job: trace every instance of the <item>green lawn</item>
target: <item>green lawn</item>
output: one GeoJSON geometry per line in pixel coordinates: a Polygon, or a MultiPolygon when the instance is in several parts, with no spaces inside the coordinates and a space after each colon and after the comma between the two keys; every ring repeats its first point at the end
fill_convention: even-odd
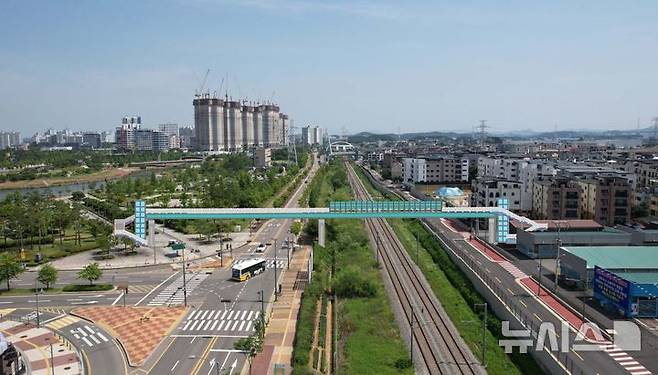
{"type": "MultiPolygon", "coordinates": [[[[482,333],[481,329],[483,316],[481,309],[476,312],[471,305],[472,301],[483,302],[482,297],[476,292],[468,279],[451,260],[436,240],[424,228],[418,220],[388,219],[395,232],[413,261],[416,262],[416,241],[415,234],[420,233],[420,239],[418,249],[418,264],[440,302],[453,323],[458,329],[460,334],[476,356],[480,360],[482,345],[482,333]],[[447,276],[443,269],[449,269],[454,281],[447,276]],[[459,289],[454,285],[462,285],[459,289]],[[431,247],[429,252],[427,246],[431,247]]],[[[541,374],[541,370],[533,359],[528,355],[519,354],[507,355],[497,343],[499,338],[493,334],[500,331],[500,320],[489,312],[489,329],[486,334],[488,374],[520,374],[524,373],[541,374]]],[[[354,167],[368,190],[375,199],[382,199],[382,195],[372,186],[361,168],[354,167]]]]}
{"type": "Polygon", "coordinates": [[[77,253],[97,248],[95,240],[88,232],[83,230],[81,233],[81,245],[75,244],[75,232],[71,229],[66,231],[61,244],[59,237],[56,236],[51,243],[41,245],[41,251],[37,244],[29,245],[24,245],[24,255],[21,255],[19,246],[18,245],[1,250],[15,255],[21,261],[27,262],[30,266],[38,264],[34,260],[37,253],[41,253],[42,257],[42,263],[77,253]]]}
{"type": "MultiPolygon", "coordinates": [[[[327,220],[327,248],[314,247],[314,281],[305,291],[300,311],[293,355],[295,367],[294,374],[312,374],[306,365],[308,361],[308,353],[313,337],[313,324],[315,309],[318,300],[325,294],[331,294],[333,287],[329,278],[333,255],[336,254],[336,275],[338,279],[343,271],[357,265],[363,282],[372,286],[375,291],[374,296],[338,298],[336,309],[338,336],[337,373],[352,374],[413,374],[413,369],[408,367],[409,355],[402,339],[384,287],[379,268],[369,247],[362,220],[327,220]]],[[[347,179],[342,174],[346,172],[341,162],[321,167],[314,181],[310,182],[308,187],[315,192],[308,194],[308,199],[318,206],[325,206],[328,201],[351,199],[352,195],[347,179]]],[[[317,232],[317,224],[312,220],[306,228],[307,234],[314,236],[317,232]]],[[[321,331],[320,336],[333,333],[321,331]]]]}

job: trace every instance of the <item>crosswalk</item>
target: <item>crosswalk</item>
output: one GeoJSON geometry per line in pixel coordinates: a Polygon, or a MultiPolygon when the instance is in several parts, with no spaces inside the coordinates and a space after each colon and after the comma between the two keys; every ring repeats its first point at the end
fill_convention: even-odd
{"type": "Polygon", "coordinates": [[[52,321],[47,323],[46,326],[53,329],[60,330],[63,328],[75,323],[79,322],[81,319],[77,317],[69,315],[52,321]]]}
{"type": "Polygon", "coordinates": [[[128,288],[128,292],[131,293],[148,293],[157,285],[129,285],[128,288]]]}
{"type": "Polygon", "coordinates": [[[498,263],[513,276],[516,278],[524,278],[528,276],[526,274],[511,263],[507,261],[503,261],[498,263]]]}
{"type": "Polygon", "coordinates": [[[83,341],[88,347],[92,347],[95,345],[99,345],[104,342],[108,342],[109,340],[103,333],[96,329],[94,329],[88,325],[83,325],[85,326],[69,330],[76,339],[83,341]]]}
{"type": "MultiPolygon", "coordinates": [[[[167,306],[180,305],[184,303],[183,284],[183,277],[181,276],[160,292],[148,303],[148,306],[167,306]]],[[[194,273],[196,274],[187,275],[186,286],[188,296],[209,274],[204,273],[194,273]]]]}
{"type": "Polygon", "coordinates": [[[189,333],[200,332],[208,333],[231,332],[251,332],[255,330],[254,323],[260,316],[260,311],[248,310],[197,310],[192,312],[182,324],[181,330],[189,333]]]}
{"type": "MultiPolygon", "coordinates": [[[[285,268],[287,264],[287,260],[281,260],[277,259],[276,264],[277,268],[280,269],[285,268]]],[[[266,262],[266,268],[274,268],[274,263],[275,265],[274,259],[267,259],[266,262]]],[[[233,263],[233,265],[236,265],[249,259],[246,258],[244,259],[236,259],[233,263]]]]}

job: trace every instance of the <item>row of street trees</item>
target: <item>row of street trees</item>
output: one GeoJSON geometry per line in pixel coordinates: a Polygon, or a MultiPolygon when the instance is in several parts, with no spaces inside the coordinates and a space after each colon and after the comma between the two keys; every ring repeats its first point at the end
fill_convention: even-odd
{"type": "MultiPolygon", "coordinates": [[[[10,281],[17,278],[24,270],[20,262],[8,254],[0,254],[0,282],[6,283],[6,289],[9,290],[11,286],[10,281]]],[[[52,264],[44,264],[39,270],[37,274],[36,280],[43,285],[45,285],[46,289],[50,289],[52,285],[56,283],[59,277],[59,272],[52,264]]],[[[90,263],[77,273],[79,279],[89,281],[90,285],[94,285],[94,282],[100,279],[103,273],[98,264],[99,263],[90,263]]]]}

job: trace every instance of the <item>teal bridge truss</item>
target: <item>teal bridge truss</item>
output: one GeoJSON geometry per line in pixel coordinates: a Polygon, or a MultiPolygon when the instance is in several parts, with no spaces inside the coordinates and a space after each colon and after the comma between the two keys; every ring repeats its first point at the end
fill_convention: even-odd
{"type": "Polygon", "coordinates": [[[508,227],[509,217],[530,225],[529,230],[536,230],[545,229],[545,224],[537,223],[525,217],[513,213],[508,210],[506,200],[500,200],[497,207],[443,207],[442,201],[438,200],[422,201],[336,201],[330,202],[329,207],[318,208],[148,208],[143,200],[136,200],[135,205],[135,215],[125,219],[115,220],[115,235],[129,237],[138,242],[146,245],[146,238],[150,233],[149,222],[156,220],[188,220],[211,219],[316,219],[320,220],[331,219],[397,218],[407,218],[490,219],[497,232],[491,234],[491,241],[506,242],[508,237],[508,227]],[[134,222],[135,233],[131,233],[126,230],[126,225],[134,222]]]}

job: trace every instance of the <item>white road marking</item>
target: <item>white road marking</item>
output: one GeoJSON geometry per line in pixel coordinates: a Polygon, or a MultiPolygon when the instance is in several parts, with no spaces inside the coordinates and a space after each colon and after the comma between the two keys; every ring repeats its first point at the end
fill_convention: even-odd
{"type": "Polygon", "coordinates": [[[174,370],[178,365],[180,360],[177,360],[173,366],[170,371],[173,372],[174,370]]]}
{"type": "Polygon", "coordinates": [[[116,304],[121,298],[122,297],[124,296],[125,292],[122,292],[114,301],[111,305],[113,306],[116,305],[116,304]]]}

